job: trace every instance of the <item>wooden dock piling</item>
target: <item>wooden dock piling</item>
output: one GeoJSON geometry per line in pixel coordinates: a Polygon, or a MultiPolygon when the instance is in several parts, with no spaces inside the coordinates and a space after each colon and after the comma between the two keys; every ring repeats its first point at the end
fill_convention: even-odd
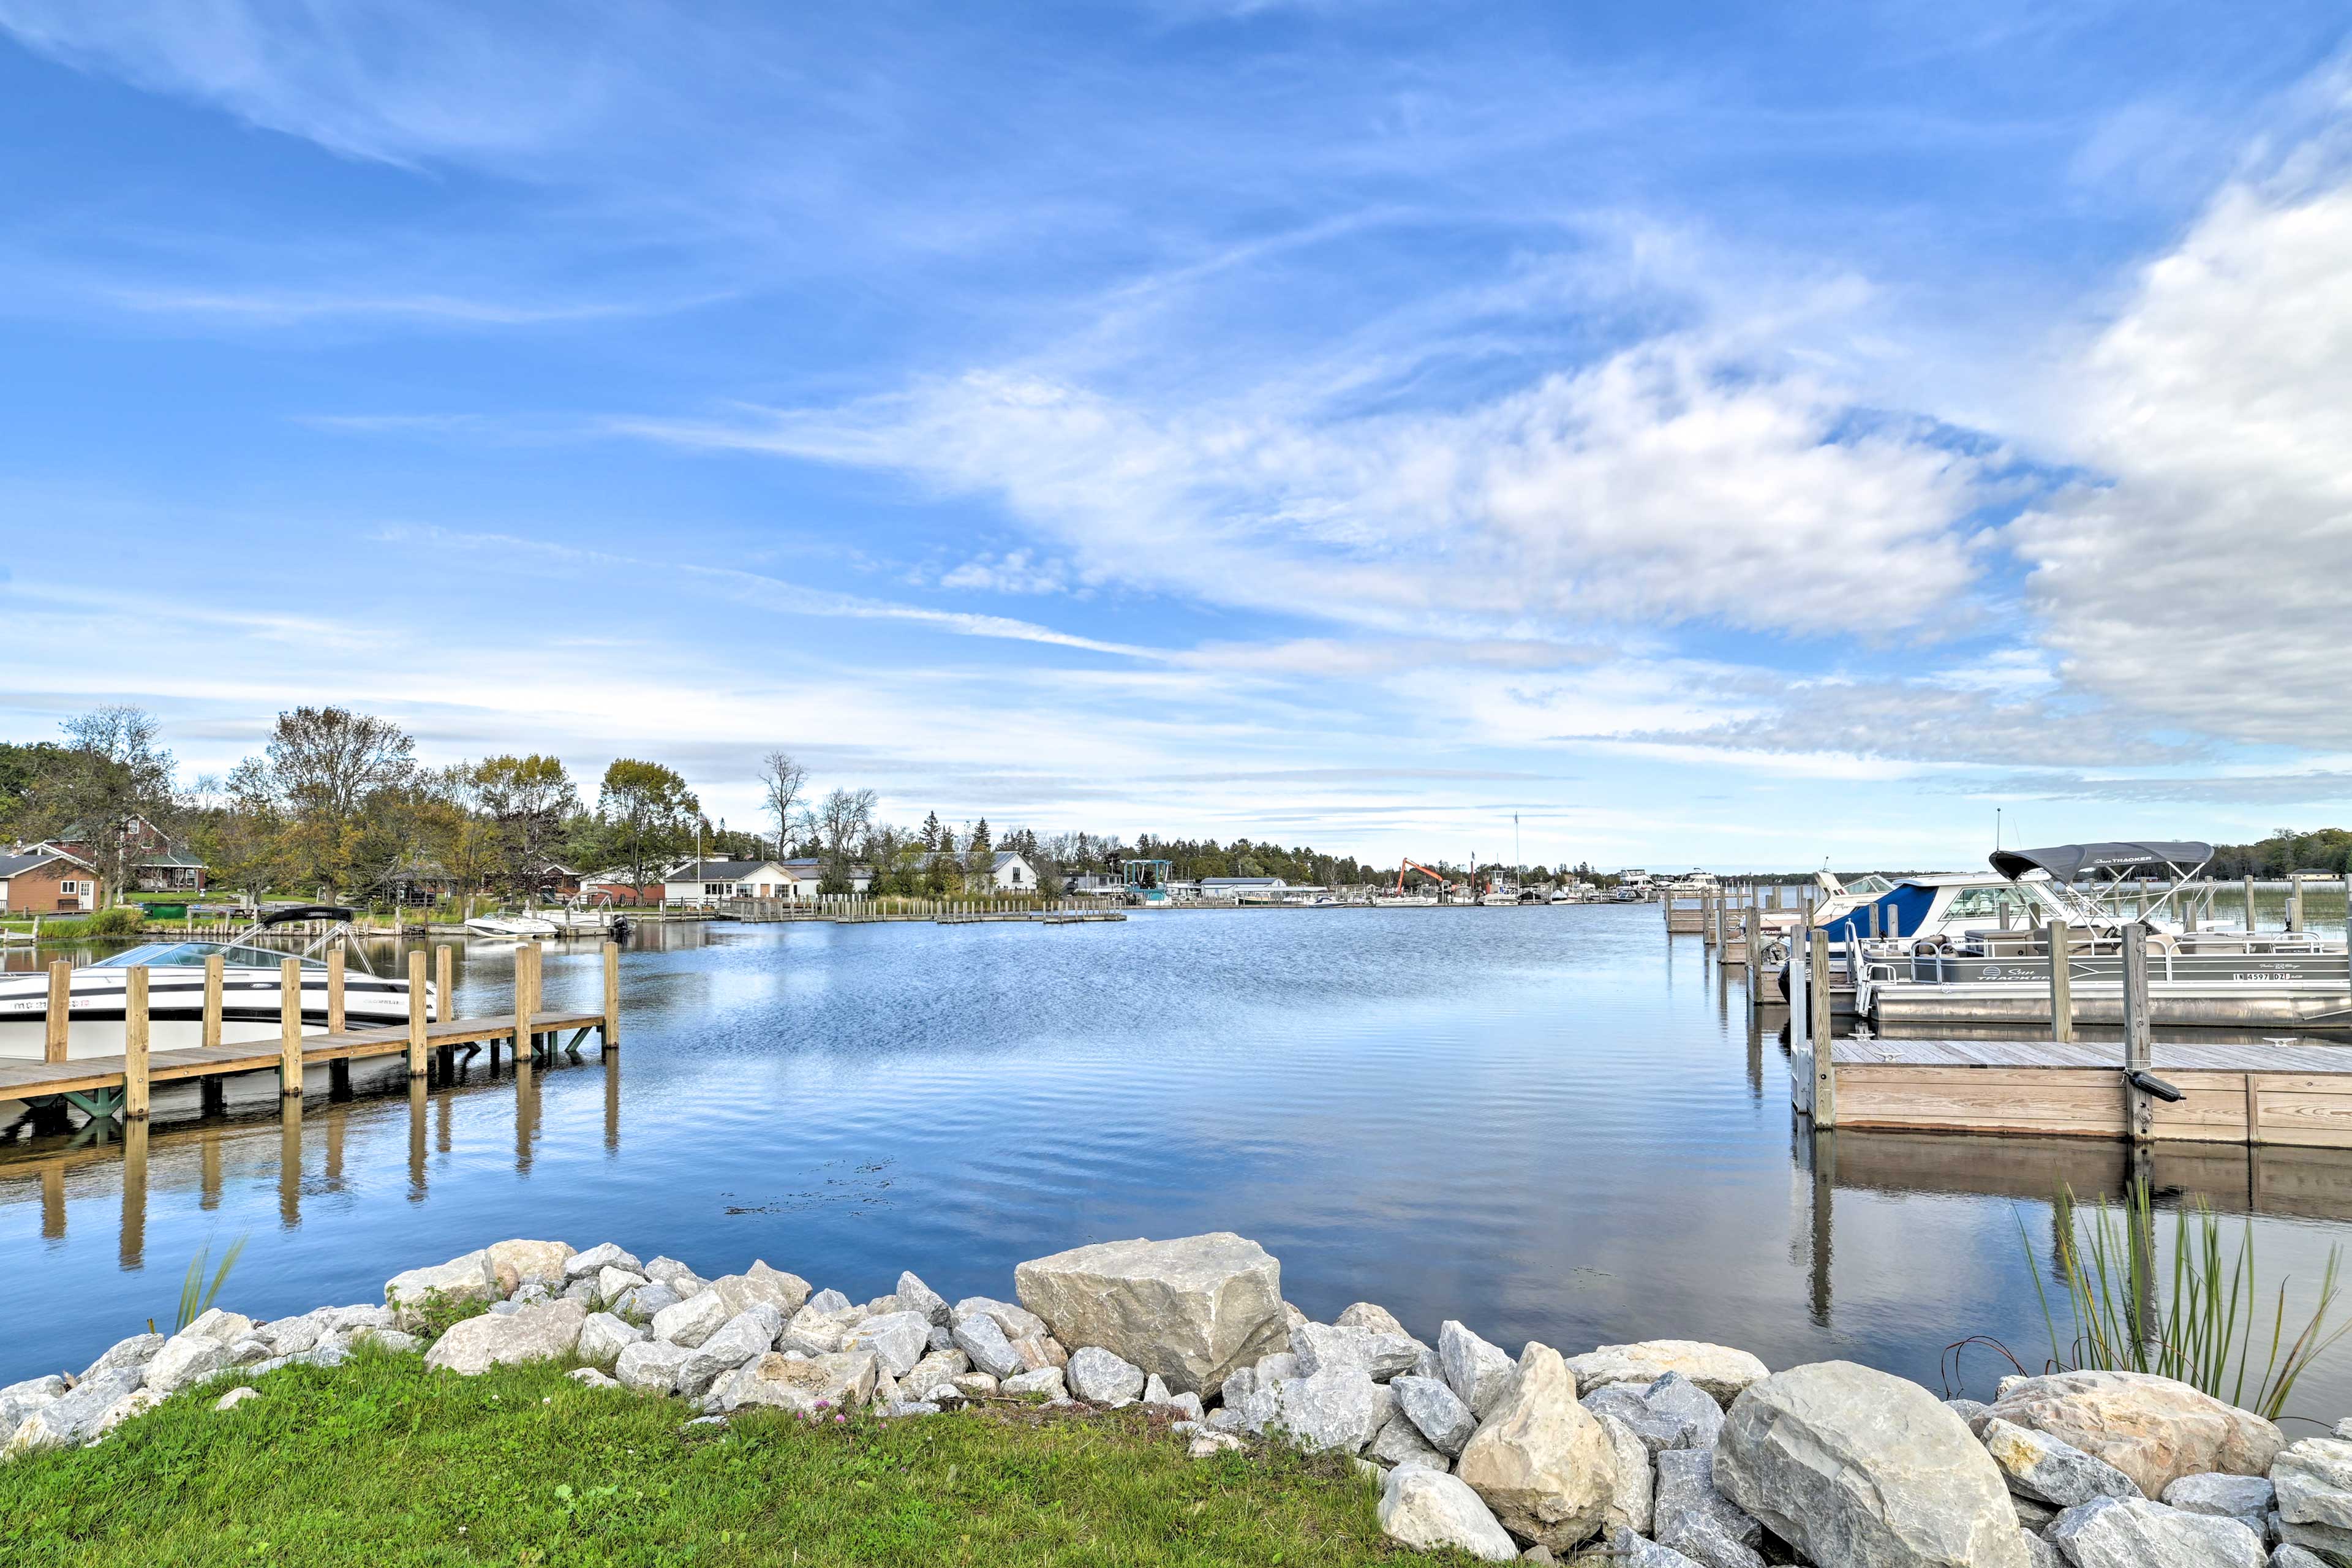
{"type": "Polygon", "coordinates": [[[435,1022],[446,1022],[454,1017],[454,949],[451,944],[442,943],[436,948],[436,994],[438,998],[435,1016],[435,1022]]]}
{"type": "Polygon", "coordinates": [[[224,955],[216,952],[205,958],[200,1044],[205,1049],[217,1048],[222,1043],[225,1008],[226,968],[224,955]]]}
{"type": "Polygon", "coordinates": [[[281,1005],[280,1098],[299,1100],[303,1089],[302,1061],[302,1024],[300,1005],[300,964],[299,959],[289,957],[281,962],[281,1005]]]}
{"type": "Polygon", "coordinates": [[[125,973],[125,1056],[122,1110],[127,1121],[143,1121],[150,1114],[150,971],[146,965],[135,965],[125,973]]]}
{"type": "Polygon", "coordinates": [[[2127,1135],[2136,1142],[2147,1142],[2154,1137],[2153,1095],[2140,1085],[2137,1077],[2151,1070],[2153,1057],[2149,1014],[2147,942],[2147,926],[2137,921],[2123,927],[2124,1067],[2127,1135]]]}
{"type": "Polygon", "coordinates": [[[617,943],[608,942],[603,945],[602,962],[604,1018],[601,1041],[605,1049],[612,1049],[617,1047],[619,1025],[619,947],[617,943]]]}
{"type": "Polygon", "coordinates": [[[427,1012],[426,960],[423,951],[412,951],[408,956],[409,1006],[406,1064],[408,1077],[413,1080],[422,1079],[428,1074],[427,1053],[429,1034],[427,1012]]]}
{"type": "Polygon", "coordinates": [[[49,968],[44,1051],[44,1062],[51,1066],[67,1062],[69,1034],[71,963],[65,960],[56,960],[49,968]]]}
{"type": "Polygon", "coordinates": [[[2071,999],[2071,928],[2068,921],[2052,921],[2046,929],[2051,969],[2050,974],[2053,1038],[2054,1043],[2070,1043],[2074,1038],[2074,1011],[2071,999]]]}
{"type": "Polygon", "coordinates": [[[328,1026],[330,1033],[343,1033],[346,1019],[345,1004],[345,984],[346,954],[341,946],[330,950],[326,955],[328,1000],[328,1026]]]}
{"type": "Polygon", "coordinates": [[[1832,1127],[1838,1124],[1833,1037],[1833,1019],[1830,977],[1829,940],[1827,931],[1817,928],[1811,930],[1807,953],[1809,1026],[1812,1046],[1812,1114],[1816,1128],[1832,1127]]]}

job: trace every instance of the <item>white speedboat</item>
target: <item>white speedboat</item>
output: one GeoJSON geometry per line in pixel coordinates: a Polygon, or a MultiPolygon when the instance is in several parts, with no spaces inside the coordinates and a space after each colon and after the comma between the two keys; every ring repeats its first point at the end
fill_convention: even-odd
{"type": "Polygon", "coordinates": [[[1373,896],[1370,901],[1373,906],[1384,908],[1414,907],[1435,907],[1440,901],[1435,895],[1412,894],[1381,894],[1373,896]]]}
{"type": "MultiPolygon", "coordinates": [[[[70,971],[68,1058],[119,1055],[125,1049],[124,1012],[129,970],[138,966],[149,970],[150,1049],[158,1051],[201,1047],[205,963],[216,953],[225,961],[222,1042],[231,1044],[278,1038],[282,1028],[282,963],[289,957],[299,962],[299,1004],[306,1030],[324,1030],[329,1025],[328,965],[315,954],[339,937],[353,911],[325,905],[269,911],[233,942],[194,941],[144,944],[70,971]],[[250,944],[247,939],[274,925],[317,919],[337,921],[337,928],[300,954],[250,944]]],[[[0,1060],[42,1060],[47,1037],[48,975],[36,970],[0,975],[0,1060]]],[[[404,1026],[409,1016],[409,990],[405,978],[375,976],[362,963],[344,976],[344,1018],[348,1028],[404,1026]]]]}
{"type": "Polygon", "coordinates": [[[563,928],[553,920],[533,915],[486,915],[472,918],[463,923],[468,934],[497,940],[523,940],[563,935],[563,928]]]}

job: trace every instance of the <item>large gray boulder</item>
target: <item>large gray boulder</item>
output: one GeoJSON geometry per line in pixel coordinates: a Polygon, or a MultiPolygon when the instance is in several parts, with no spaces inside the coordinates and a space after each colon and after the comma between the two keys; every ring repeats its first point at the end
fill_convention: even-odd
{"type": "Polygon", "coordinates": [[[1623,1422],[1612,1415],[1600,1415],[1596,1416],[1610,1442],[1615,1463],[1610,1500],[1605,1511],[1606,1526],[1623,1526],[1643,1536],[1653,1531],[1656,1471],[1650,1449],[1623,1422]]]}
{"type": "Polygon", "coordinates": [[[105,1373],[53,1400],[38,1403],[24,1413],[0,1453],[0,1460],[47,1449],[74,1447],[89,1442],[119,1422],[123,1411],[145,1408],[156,1397],[143,1386],[140,1369],[131,1366],[105,1373]]]}
{"type": "Polygon", "coordinates": [[[478,1375],[494,1366],[538,1361],[567,1359],[573,1354],[588,1313],[575,1301],[561,1300],[526,1307],[509,1314],[487,1314],[460,1321],[447,1330],[425,1354],[427,1369],[448,1370],[463,1375],[478,1375]]]}
{"type": "MultiPolygon", "coordinates": [[[[87,1382],[110,1373],[133,1367],[143,1367],[153,1359],[166,1342],[166,1336],[157,1333],[142,1333],[118,1342],[82,1372],[76,1383],[87,1382]]],[[[6,1400],[13,1388],[0,1388],[0,1400],[6,1400]]],[[[305,1344],[295,1348],[307,1349],[310,1345],[305,1344]]],[[[64,1392],[61,1382],[58,1392],[64,1392]]]]}
{"type": "Polygon", "coordinates": [[[842,1343],[856,1324],[856,1309],[845,1307],[828,1311],[827,1306],[814,1299],[792,1316],[779,1342],[779,1348],[812,1355],[833,1353],[842,1349],[842,1343]]]}
{"type": "Polygon", "coordinates": [[[903,1309],[921,1312],[929,1323],[939,1326],[952,1326],[951,1310],[948,1301],[910,1271],[901,1271],[895,1292],[903,1309]]]}
{"type": "Polygon", "coordinates": [[[2000,1471],[1958,1415],[1914,1383],[1850,1363],[1828,1362],[1792,1368],[1753,1384],[1735,1401],[1715,1456],[1715,1483],[1732,1501],[1823,1568],[2028,1568],[2028,1556],[2000,1471]]]}
{"type": "Polygon", "coordinates": [[[1097,1403],[1114,1405],[1139,1398],[1143,1393],[1148,1375],[1139,1367],[1108,1350],[1088,1345],[1072,1352],[1067,1368],[1070,1389],[1078,1397],[1097,1403]]]}
{"type": "Polygon", "coordinates": [[[478,1249],[439,1265],[404,1271],[387,1280],[384,1290],[386,1303],[398,1314],[398,1327],[414,1329],[420,1321],[423,1309],[435,1303],[456,1304],[494,1299],[504,1294],[489,1268],[485,1251],[478,1249]]]}
{"type": "Polygon", "coordinates": [[[1334,1321],[1339,1326],[1369,1330],[1377,1332],[1410,1338],[1409,1332],[1398,1319],[1385,1308],[1368,1301],[1358,1301],[1343,1310],[1334,1321]]]}
{"type": "Polygon", "coordinates": [[[2261,1537],[2235,1520],[2184,1512],[2142,1499],[2119,1500],[2103,1497],[2063,1512],[2044,1533],[2075,1568],[2264,1568],[2265,1555],[2261,1537]]]}
{"type": "Polygon", "coordinates": [[[1370,1328],[1310,1323],[1292,1327],[1289,1331],[1290,1351],[1297,1356],[1300,1374],[1311,1376],[1319,1372],[1354,1366],[1381,1382],[1412,1372],[1429,1349],[1409,1336],[1370,1328]]]}
{"type": "Polygon", "coordinates": [[[614,1268],[644,1277],[644,1264],[616,1243],[605,1242],[574,1254],[564,1263],[563,1275],[567,1280],[598,1278],[605,1268],[614,1268]]]}
{"type": "Polygon", "coordinates": [[[1243,1410],[1248,1428],[1309,1453],[1361,1451],[1388,1422],[1396,1408],[1391,1394],[1360,1368],[1348,1367],[1307,1377],[1282,1378],[1261,1384],[1247,1399],[1243,1410]]]}
{"type": "Polygon", "coordinates": [[[2062,1509],[2075,1507],[2099,1497],[2124,1499],[2141,1496],[2138,1487],[2119,1469],[2045,1433],[2029,1431],[1989,1414],[1979,1436],[2013,1493],[2062,1509]]]}
{"type": "Polygon", "coordinates": [[[700,1397],[720,1377],[771,1350],[782,1325],[776,1309],[763,1302],[740,1312],[692,1351],[677,1373],[676,1392],[688,1398],[700,1397]]]}
{"type": "Polygon", "coordinates": [[[653,1337],[691,1348],[698,1346],[736,1315],[736,1310],[714,1289],[706,1289],[662,1310],[650,1320],[653,1337]]]}
{"type": "Polygon", "coordinates": [[[1391,1415],[1364,1448],[1365,1456],[1387,1468],[1417,1465],[1450,1472],[1451,1459],[1433,1447],[1407,1417],[1400,1412],[1391,1415]]]}
{"type": "Polygon", "coordinates": [[[1407,1374],[1391,1379],[1390,1385],[1402,1411],[1433,1447],[1450,1456],[1458,1455],[1476,1428],[1476,1420],[1467,1405],[1443,1380],[1407,1374]]]}
{"type": "Polygon", "coordinates": [[[1564,1560],[1574,1568],[1704,1568],[1685,1554],[1641,1536],[1623,1526],[1611,1526],[1599,1545],[1564,1560]]]}
{"type": "Polygon", "coordinates": [[[1214,1395],[1232,1371],[1284,1347],[1289,1332],[1280,1297],[1279,1263],[1257,1244],[1227,1231],[1167,1241],[1125,1240],[1084,1247],[1023,1263],[1015,1270],[1016,1293],[1023,1306],[1038,1315],[1065,1346],[1104,1348],[1166,1381],[1171,1389],[1214,1395]]]}
{"type": "Polygon", "coordinates": [[[643,1393],[667,1394],[675,1392],[678,1372],[695,1352],[695,1349],[651,1338],[628,1343],[619,1351],[614,1365],[614,1376],[623,1386],[643,1393]]]}
{"type": "Polygon", "coordinates": [[[776,1352],[764,1354],[727,1376],[709,1394],[705,1407],[717,1413],[753,1406],[767,1406],[808,1415],[837,1415],[866,1405],[873,1396],[878,1367],[871,1352],[858,1351],[799,1360],[776,1352]]]}
{"type": "Polygon", "coordinates": [[[1510,1531],[1558,1552],[1579,1543],[1601,1528],[1615,1487],[1616,1458],[1609,1438],[1595,1417],[1577,1403],[1574,1381],[1556,1350],[1532,1342],[1524,1350],[1507,1393],[1462,1450],[1455,1472],[1477,1491],[1510,1531]]]}
{"type": "Polygon", "coordinates": [[[894,1376],[908,1372],[929,1351],[929,1319],[924,1312],[908,1310],[870,1317],[856,1324],[842,1340],[843,1351],[868,1350],[875,1353],[881,1366],[894,1376]]]}
{"type": "Polygon", "coordinates": [[[2259,1535],[2266,1531],[2266,1520],[2274,1504],[2274,1489],[2268,1478],[2203,1474],[2182,1478],[2166,1488],[2160,1499],[2166,1505],[2184,1511],[2238,1519],[2259,1535]]]}
{"type": "Polygon", "coordinates": [[[2283,1542],[2327,1558],[2332,1568],[2343,1563],[2352,1563],[2352,1530],[2315,1523],[2298,1523],[2286,1521],[2274,1510],[2267,1519],[2268,1533],[2283,1542]]]}
{"type": "Polygon", "coordinates": [[[1649,1385],[1609,1384],[1585,1395],[1581,1403],[1596,1414],[1608,1414],[1623,1422],[1654,1454],[1671,1449],[1711,1448],[1717,1440],[1725,1420],[1723,1411],[1709,1395],[1678,1373],[1669,1372],[1649,1385]]]}
{"type": "Polygon", "coordinates": [[[2005,1382],[1990,1414],[2017,1426],[2048,1434],[2105,1461],[2131,1478],[2143,1493],[2152,1497],[2183,1476],[2199,1473],[2267,1474],[2285,1440],[2275,1425],[2171,1379],[2128,1372],[2081,1371],[2005,1382]]]}
{"type": "Polygon", "coordinates": [[[1566,1360],[1582,1394],[1601,1387],[1627,1384],[1647,1387],[1670,1372],[1679,1373],[1726,1407],[1748,1386],[1769,1374],[1767,1366],[1750,1352],[1730,1347],[1686,1340],[1660,1340],[1603,1346],[1566,1360]]]}
{"type": "Polygon", "coordinates": [[[610,1367],[626,1347],[648,1339],[648,1331],[608,1312],[590,1313],[584,1320],[575,1351],[581,1360],[601,1367],[610,1367]]]}
{"type": "Polygon", "coordinates": [[[144,1366],[140,1381],[161,1398],[200,1382],[232,1365],[229,1344],[184,1330],[168,1341],[144,1366]]]}
{"type": "Polygon", "coordinates": [[[1407,1546],[1421,1552],[1453,1548],[1483,1561],[1504,1562],[1517,1558],[1517,1547],[1481,1499],[1468,1485],[1444,1472],[1422,1467],[1403,1467],[1392,1471],[1385,1479],[1377,1514],[1382,1531],[1407,1546]]]}
{"type": "Polygon", "coordinates": [[[960,1300],[950,1307],[950,1324],[961,1322],[974,1316],[984,1316],[993,1321],[1010,1341],[1046,1337],[1050,1331],[1045,1320],[1021,1305],[987,1297],[974,1296],[960,1300]]]}
{"type": "Polygon", "coordinates": [[[952,1331],[952,1346],[968,1356],[973,1367],[1000,1380],[1029,1371],[1026,1360],[1012,1343],[996,1320],[982,1314],[975,1314],[958,1321],[952,1331]]]}
{"type": "Polygon", "coordinates": [[[810,1298],[811,1287],[807,1281],[795,1275],[772,1268],[763,1261],[755,1261],[741,1274],[726,1276],[709,1282],[709,1289],[718,1294],[732,1317],[757,1304],[774,1308],[782,1321],[789,1321],[810,1298]]]}
{"type": "Polygon", "coordinates": [[[552,1286],[559,1293],[565,1281],[565,1268],[576,1251],[569,1244],[558,1241],[512,1239],[496,1243],[482,1250],[486,1267],[500,1295],[511,1295],[530,1281],[552,1286]]]}
{"type": "Polygon", "coordinates": [[[1517,1363],[1499,1347],[1483,1339],[1458,1321],[1450,1320],[1442,1324],[1437,1350],[1444,1380],[1481,1421],[1493,1413],[1508,1396],[1517,1376],[1517,1363]]]}
{"type": "Polygon", "coordinates": [[[898,1379],[902,1393],[917,1400],[929,1400],[937,1389],[953,1386],[953,1381],[970,1371],[969,1359],[962,1352],[950,1350],[929,1352],[903,1376],[898,1379]]]}
{"type": "Polygon", "coordinates": [[[1653,1535],[1658,1542],[1681,1552],[1706,1568],[1764,1568],[1765,1561],[1759,1548],[1763,1534],[1760,1523],[1721,1495],[1715,1483],[1713,1452],[1703,1449],[1671,1449],[1656,1455],[1653,1535]]]}
{"type": "Polygon", "coordinates": [[[2288,1522],[2352,1529],[2352,1442],[2334,1437],[2315,1437],[2299,1440],[2279,1454],[2269,1471],[2278,1513],[2288,1522]]]}

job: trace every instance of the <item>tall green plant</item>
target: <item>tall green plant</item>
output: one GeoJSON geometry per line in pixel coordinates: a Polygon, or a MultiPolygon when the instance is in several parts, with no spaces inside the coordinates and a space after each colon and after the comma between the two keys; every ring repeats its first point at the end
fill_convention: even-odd
{"type": "MultiPolygon", "coordinates": [[[[2135,1180],[2117,1211],[2100,1199],[2090,1212],[2087,1226],[2070,1189],[2062,1186],[2053,1205],[2060,1269],[2075,1330],[2071,1344],[2063,1344],[2037,1266],[2032,1276],[2051,1337],[2053,1368],[2135,1371],[2166,1376],[2273,1420],[2279,1418],[2297,1380],[2317,1357],[2352,1328],[2352,1321],[2329,1326],[2339,1289],[2340,1248],[2330,1247],[2316,1305],[2292,1341],[2287,1338],[2286,1281],[2281,1281],[2264,1333],[2249,1218],[2233,1258],[2225,1256],[2219,1219],[2201,1199],[2176,1210],[2168,1300],[2161,1296],[2153,1250],[2155,1227],[2152,1196],[2145,1180],[2135,1180]],[[2249,1388],[2252,1350],[2266,1337],[2265,1360],[2249,1388]]],[[[2021,1216],[2019,1225],[2030,1260],[2034,1252],[2021,1216]]]]}
{"type": "Polygon", "coordinates": [[[206,1285],[205,1269],[210,1255],[209,1242],[192,1259],[182,1287],[173,1332],[177,1334],[205,1311],[211,1309],[248,1239],[242,1236],[229,1247],[206,1285]]]}

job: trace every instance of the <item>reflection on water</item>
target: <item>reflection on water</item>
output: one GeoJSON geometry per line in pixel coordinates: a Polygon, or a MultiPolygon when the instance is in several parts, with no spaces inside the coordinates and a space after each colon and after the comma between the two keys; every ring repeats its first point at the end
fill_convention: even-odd
{"type": "MultiPolygon", "coordinates": [[[[0,1150],[0,1382],[86,1361],[107,1342],[169,1311],[190,1258],[250,1237],[225,1300],[263,1315],[377,1298],[387,1274],[514,1234],[619,1241],[722,1272],[759,1257],[866,1299],[911,1266],[948,1294],[1005,1293],[1015,1261],[1087,1240],[1228,1228],[1260,1238],[1283,1259],[1286,1294],[1318,1317],[1376,1299],[1424,1335],[1458,1316],[1509,1345],[1688,1336],[1749,1346],[1774,1364],[1844,1355],[1936,1384],[1943,1348],[1968,1334],[1994,1334],[2034,1365],[2050,1352],[2032,1277],[2052,1267],[2050,1194],[2120,1193],[2133,1158],[2121,1144],[1806,1131],[1791,1121],[1779,1013],[1750,1015],[1741,975],[1710,966],[1695,937],[1665,939],[1654,906],[1171,913],[1078,928],[906,925],[652,928],[625,957],[623,1047],[536,1066],[477,1058],[446,1085],[409,1085],[394,1062],[281,1110],[273,1096],[200,1117],[194,1101],[142,1128],[15,1134],[0,1150]]],[[[2167,1145],[2146,1157],[2157,1190],[2251,1217],[2264,1279],[2292,1274],[2302,1297],[2352,1215],[2352,1154],[2167,1145]]],[[[461,956],[458,1009],[478,1016],[510,1002],[511,955],[477,943],[461,956]]],[[[600,976],[586,945],[547,959],[548,1006],[593,1003],[600,976]]],[[[2297,1394],[2314,1415],[2352,1409],[2352,1372],[2340,1351],[2297,1394]]],[[[1985,1359],[1964,1369],[1975,1393],[2009,1367],[1985,1359]]]]}

